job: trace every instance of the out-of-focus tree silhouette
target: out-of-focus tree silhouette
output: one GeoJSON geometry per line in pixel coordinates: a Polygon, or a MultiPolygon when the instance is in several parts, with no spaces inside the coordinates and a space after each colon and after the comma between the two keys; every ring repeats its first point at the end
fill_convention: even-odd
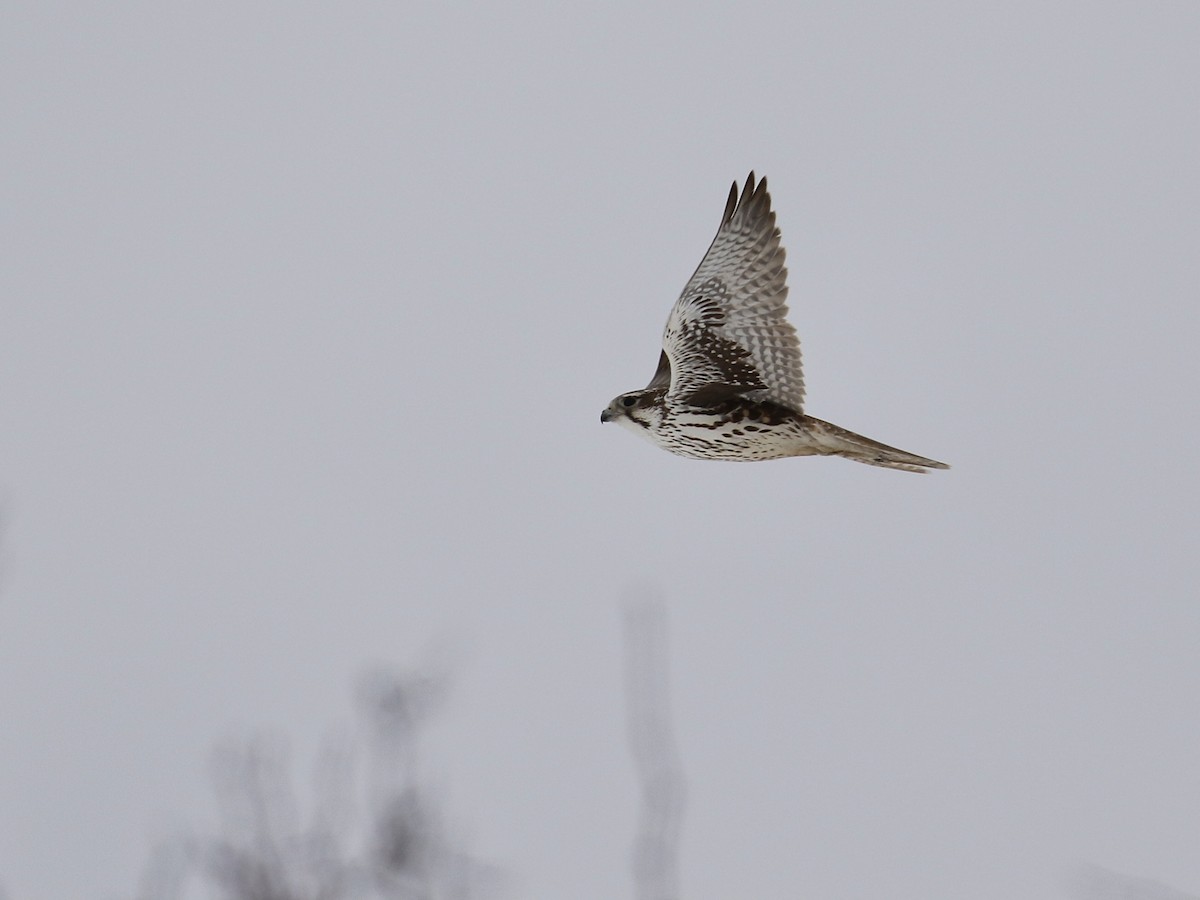
{"type": "MultiPolygon", "coordinates": [[[[418,736],[445,696],[446,678],[421,674],[401,676],[378,671],[362,682],[358,697],[366,733],[359,746],[329,744],[316,767],[317,783],[310,816],[303,815],[291,786],[285,745],[264,738],[222,748],[214,755],[213,776],[219,814],[217,835],[166,842],[157,850],[145,872],[138,900],[464,900],[499,894],[500,874],[457,849],[435,805],[423,788],[419,770],[418,736]]],[[[686,788],[672,727],[668,671],[667,618],[662,599],[644,594],[626,600],[624,621],[625,681],[630,747],[642,797],[631,859],[636,900],[679,900],[678,848],[686,788]]],[[[1063,888],[1071,900],[1200,900],[1158,882],[1089,866],[1074,871],[1063,888]]]]}
{"type": "Polygon", "coordinates": [[[426,900],[468,900],[495,886],[496,873],[458,849],[420,781],[417,746],[419,733],[444,696],[445,680],[424,675],[400,676],[377,672],[364,680],[359,696],[365,734],[360,746],[329,744],[319,759],[311,813],[305,815],[291,785],[286,746],[263,737],[217,750],[212,769],[218,812],[218,832],[212,837],[192,836],[163,844],[153,855],[141,881],[140,900],[426,900]]]}
{"type": "MultiPolygon", "coordinates": [[[[423,674],[400,676],[376,671],[363,681],[358,696],[364,728],[360,746],[329,744],[315,767],[317,778],[310,812],[305,814],[292,787],[286,743],[262,737],[223,746],[213,756],[212,775],[218,814],[216,833],[163,842],[143,872],[139,900],[459,900],[498,894],[499,874],[456,847],[436,807],[422,787],[418,763],[418,735],[444,698],[447,679],[423,674]]],[[[624,614],[625,678],[630,746],[642,796],[632,855],[635,894],[638,900],[678,900],[677,856],[684,787],[670,717],[666,612],[661,599],[641,597],[627,602],[624,614]]]]}

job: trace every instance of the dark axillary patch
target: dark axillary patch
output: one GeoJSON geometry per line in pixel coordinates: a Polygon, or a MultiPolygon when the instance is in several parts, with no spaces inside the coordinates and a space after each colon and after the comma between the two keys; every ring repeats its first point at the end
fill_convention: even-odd
{"type": "Polygon", "coordinates": [[[739,424],[747,423],[741,426],[749,431],[765,430],[797,418],[798,414],[786,407],[771,401],[751,401],[739,395],[729,395],[725,400],[711,405],[708,409],[714,414],[721,417],[723,423],[739,424]]]}
{"type": "MultiPolygon", "coordinates": [[[[701,321],[692,327],[688,336],[692,344],[693,352],[704,359],[705,363],[714,370],[712,382],[702,386],[683,399],[691,405],[702,407],[716,406],[742,394],[768,388],[751,362],[751,352],[736,342],[720,335],[711,326],[722,324],[723,314],[718,321],[712,314],[706,314],[701,321]]],[[[713,301],[705,299],[698,302],[703,307],[719,311],[719,305],[713,301]]]]}
{"type": "Polygon", "coordinates": [[[702,408],[714,408],[724,406],[735,400],[746,401],[742,396],[747,390],[753,390],[744,385],[721,382],[713,382],[698,389],[685,397],[681,398],[687,405],[702,408]]]}

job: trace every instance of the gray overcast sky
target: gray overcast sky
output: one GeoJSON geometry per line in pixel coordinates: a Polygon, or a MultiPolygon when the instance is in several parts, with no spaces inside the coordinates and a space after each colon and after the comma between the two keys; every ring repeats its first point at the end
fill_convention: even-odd
{"type": "Polygon", "coordinates": [[[10,3],[0,41],[3,263],[0,269],[0,486],[4,514],[0,624],[0,881],[14,900],[129,896],[153,838],[210,814],[206,767],[212,742],[260,726],[293,736],[299,773],[323,732],[346,717],[351,682],[369,664],[415,662],[450,646],[456,688],[427,752],[473,851],[513,873],[517,897],[626,897],[636,794],[624,738],[619,601],[630,585],[658,585],[670,606],[677,733],[690,788],[680,869],[688,898],[1059,898],[1063,871],[1084,862],[1200,892],[1200,606],[1197,602],[1197,292],[1200,287],[1200,5],[1193,3],[951,3],[503,4],[10,3]],[[605,403],[650,378],[666,313],[715,232],[729,183],[752,169],[769,177],[789,258],[792,317],[804,342],[810,413],[955,466],[923,477],[819,459],[740,465],[684,461],[597,421],[605,403]]]}

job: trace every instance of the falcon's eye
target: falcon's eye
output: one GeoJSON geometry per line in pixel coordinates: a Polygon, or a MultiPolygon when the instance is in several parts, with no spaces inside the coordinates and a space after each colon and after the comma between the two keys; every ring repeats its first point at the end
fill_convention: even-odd
{"type": "Polygon", "coordinates": [[[624,407],[628,408],[634,406],[636,403],[636,398],[629,396],[627,396],[622,398],[621,402],[624,407]]]}

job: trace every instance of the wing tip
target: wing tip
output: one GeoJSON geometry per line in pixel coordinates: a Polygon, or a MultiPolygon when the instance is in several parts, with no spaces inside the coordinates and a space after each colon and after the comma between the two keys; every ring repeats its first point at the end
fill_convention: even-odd
{"type": "Polygon", "coordinates": [[[737,180],[732,183],[721,225],[727,224],[740,213],[744,219],[755,220],[773,216],[766,176],[756,180],[755,172],[751,169],[740,192],[737,180]]]}
{"type": "Polygon", "coordinates": [[[723,225],[729,222],[732,218],[736,210],[738,203],[738,183],[735,179],[732,184],[723,215],[721,224],[723,225]]]}

